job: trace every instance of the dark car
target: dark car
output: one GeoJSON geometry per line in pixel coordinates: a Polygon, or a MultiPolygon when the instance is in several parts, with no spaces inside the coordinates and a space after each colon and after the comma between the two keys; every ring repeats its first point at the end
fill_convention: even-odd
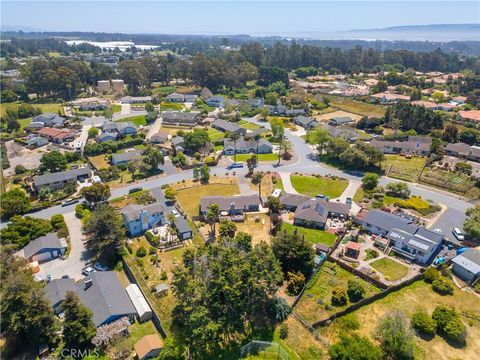
{"type": "Polygon", "coordinates": [[[231,164],[228,168],[229,169],[239,168],[243,168],[244,166],[243,164],[239,163],[235,163],[231,164]]]}
{"type": "Polygon", "coordinates": [[[129,190],[129,194],[141,191],[142,190],[144,190],[140,187],[137,187],[133,188],[129,190]]]}

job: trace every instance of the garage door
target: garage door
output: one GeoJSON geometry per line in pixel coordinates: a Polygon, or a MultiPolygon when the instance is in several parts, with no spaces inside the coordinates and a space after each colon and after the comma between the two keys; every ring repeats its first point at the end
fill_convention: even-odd
{"type": "Polygon", "coordinates": [[[47,260],[52,258],[50,257],[52,257],[50,252],[45,252],[47,253],[43,253],[36,255],[35,254],[32,258],[33,261],[36,261],[41,262],[47,260]]]}

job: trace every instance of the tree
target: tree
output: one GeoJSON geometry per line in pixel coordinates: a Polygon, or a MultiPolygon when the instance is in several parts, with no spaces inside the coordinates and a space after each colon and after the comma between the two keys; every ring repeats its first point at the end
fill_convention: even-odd
{"type": "Polygon", "coordinates": [[[369,163],[367,156],[361,151],[358,148],[352,147],[345,150],[344,152],[340,154],[339,158],[342,163],[348,168],[357,169],[361,169],[367,167],[369,163]]]}
{"type": "Polygon", "coordinates": [[[135,177],[135,173],[138,169],[138,166],[136,162],[135,161],[131,161],[127,164],[127,169],[128,171],[131,175],[132,179],[133,182],[135,177]]]}
{"type": "Polygon", "coordinates": [[[263,172],[255,172],[252,177],[252,183],[258,185],[258,191],[259,197],[261,200],[261,190],[262,180],[264,175],[263,172]]]}
{"type": "Polygon", "coordinates": [[[450,143],[454,143],[457,142],[459,133],[458,128],[455,124],[448,124],[445,128],[443,135],[443,140],[450,143]]]}
{"type": "Polygon", "coordinates": [[[191,357],[197,358],[201,357],[214,358],[215,351],[226,346],[238,336],[265,326],[271,319],[271,300],[278,288],[278,284],[281,280],[280,268],[268,245],[260,243],[250,251],[246,251],[231,243],[221,242],[184,252],[183,266],[175,268],[172,285],[175,291],[176,305],[173,313],[175,324],[181,328],[191,357]]]}
{"type": "Polygon", "coordinates": [[[238,232],[235,236],[234,240],[238,248],[245,251],[246,252],[248,252],[252,250],[252,235],[249,234],[244,232],[238,232]]]}
{"type": "Polygon", "coordinates": [[[0,217],[3,219],[8,219],[15,215],[21,215],[26,213],[30,208],[30,200],[26,192],[18,188],[13,189],[8,191],[3,194],[1,203],[0,212],[0,217]]]}
{"type": "Polygon", "coordinates": [[[81,189],[81,194],[85,199],[86,201],[94,206],[98,203],[107,201],[111,195],[110,190],[108,184],[99,183],[95,183],[92,185],[81,189]]]}
{"type": "Polygon", "coordinates": [[[425,311],[417,311],[412,315],[411,324],[413,328],[419,333],[424,335],[433,336],[435,335],[437,327],[436,321],[431,318],[425,311]]]}
{"type": "Polygon", "coordinates": [[[305,240],[303,236],[299,236],[296,232],[293,233],[281,233],[272,240],[272,249],[274,254],[281,264],[282,270],[285,275],[291,272],[300,272],[307,278],[313,270],[314,264],[314,251],[310,243],[305,240]]]}
{"type": "Polygon", "coordinates": [[[238,133],[232,132],[227,134],[227,137],[233,141],[234,145],[234,161],[236,164],[236,153],[237,155],[236,148],[236,143],[240,136],[238,133]]]}
{"type": "Polygon", "coordinates": [[[466,162],[457,162],[455,165],[455,171],[466,174],[467,175],[471,175],[472,173],[472,165],[466,162]]]}
{"type": "Polygon", "coordinates": [[[64,314],[63,331],[64,348],[69,349],[84,349],[90,347],[92,338],[96,335],[96,327],[92,320],[92,312],[81,303],[77,295],[71,291],[67,291],[66,295],[61,307],[64,314]]]}
{"type": "Polygon", "coordinates": [[[323,126],[319,126],[307,132],[307,141],[311,144],[318,145],[317,150],[321,156],[323,154],[326,147],[331,138],[330,137],[327,130],[323,126]]]}
{"type": "Polygon", "coordinates": [[[287,275],[287,293],[292,296],[295,296],[299,294],[302,289],[305,285],[305,277],[302,273],[298,272],[288,272],[287,275]]]}
{"type": "Polygon", "coordinates": [[[269,112],[268,108],[264,107],[260,110],[260,119],[265,122],[266,122],[269,114],[269,112]]]}
{"type": "Polygon", "coordinates": [[[386,315],[381,319],[376,329],[376,337],[380,344],[386,358],[391,359],[414,359],[414,343],[413,334],[409,326],[404,313],[399,311],[394,311],[386,315]]]}
{"type": "Polygon", "coordinates": [[[220,223],[219,228],[219,232],[220,238],[224,239],[225,238],[234,238],[237,227],[235,223],[226,219],[222,219],[220,223]]]}
{"type": "Polygon", "coordinates": [[[91,127],[88,131],[88,138],[91,139],[97,137],[99,133],[99,129],[95,127],[91,127]]]}
{"type": "Polygon", "coordinates": [[[200,168],[199,166],[195,166],[193,169],[193,179],[194,181],[198,181],[200,178],[200,168]]]}
{"type": "Polygon", "coordinates": [[[58,151],[57,152],[56,150],[45,153],[40,160],[40,162],[43,168],[49,171],[53,172],[65,170],[67,167],[67,162],[65,156],[58,151]]]}
{"type": "Polygon", "coordinates": [[[272,132],[273,138],[279,141],[284,138],[284,123],[282,119],[280,118],[272,118],[270,121],[271,130],[272,132]]]}
{"type": "Polygon", "coordinates": [[[200,150],[209,141],[209,137],[208,132],[204,129],[194,129],[193,131],[185,134],[184,136],[184,140],[186,147],[190,152],[190,153],[194,153],[200,150]]]}
{"type": "Polygon", "coordinates": [[[270,196],[271,197],[268,197],[266,204],[266,206],[269,210],[271,214],[275,213],[279,213],[283,206],[282,205],[279,198],[270,196]]]}
{"type": "Polygon", "coordinates": [[[200,181],[205,184],[209,182],[210,174],[210,169],[207,164],[203,164],[200,169],[200,181]]]}
{"type": "Polygon", "coordinates": [[[91,250],[93,255],[101,258],[111,265],[115,264],[123,251],[124,241],[124,231],[122,227],[122,222],[115,209],[105,204],[97,206],[83,226],[82,230],[86,238],[86,244],[88,249],[91,250]]]}
{"type": "Polygon", "coordinates": [[[346,289],[342,287],[337,287],[332,290],[331,302],[333,306],[342,306],[346,305],[348,301],[346,289]]]}
{"type": "Polygon", "coordinates": [[[251,157],[247,159],[247,167],[249,171],[249,174],[252,174],[254,170],[257,165],[257,159],[253,154],[251,157]]]}
{"type": "Polygon", "coordinates": [[[464,223],[464,229],[468,235],[473,239],[471,240],[478,241],[480,238],[480,204],[477,204],[475,207],[467,209],[466,214],[468,217],[466,221],[464,223]]]}
{"type": "Polygon", "coordinates": [[[159,165],[160,164],[164,165],[164,157],[162,153],[159,149],[152,146],[147,146],[144,153],[143,154],[143,159],[144,163],[148,164],[153,170],[157,170],[159,165]]]}
{"type": "Polygon", "coordinates": [[[458,313],[453,308],[443,305],[441,305],[436,307],[432,315],[432,319],[436,322],[437,326],[437,330],[441,333],[448,339],[461,345],[465,345],[466,339],[466,329],[458,313]]]}
{"type": "Polygon", "coordinates": [[[206,219],[209,224],[211,228],[211,232],[214,236],[215,232],[215,226],[218,219],[219,212],[219,208],[218,204],[213,203],[208,206],[206,215],[206,219]]]}
{"type": "Polygon", "coordinates": [[[365,173],[362,179],[362,186],[364,190],[373,190],[378,184],[379,178],[378,174],[374,173],[365,173]]]}
{"type": "Polygon", "coordinates": [[[349,298],[351,302],[356,302],[362,299],[367,291],[365,289],[359,281],[351,280],[348,281],[348,286],[347,293],[349,298]]]}
{"type": "Polygon", "coordinates": [[[175,201],[175,198],[176,194],[174,190],[170,187],[167,187],[165,190],[165,197],[166,199],[171,201],[175,201]]]}
{"type": "Polygon", "coordinates": [[[340,341],[329,348],[329,353],[331,360],[382,360],[382,351],[365,337],[362,337],[357,334],[353,334],[349,336],[342,334],[340,337],[340,341]]]}
{"type": "Polygon", "coordinates": [[[118,73],[121,79],[123,79],[128,86],[128,89],[131,94],[135,95],[139,93],[141,88],[148,84],[147,71],[143,65],[135,60],[124,60],[119,63],[118,68],[118,73]]]}
{"type": "Polygon", "coordinates": [[[47,234],[53,230],[50,221],[42,219],[33,218],[29,216],[23,217],[19,215],[16,215],[11,218],[7,226],[0,230],[0,239],[2,245],[12,244],[16,244],[18,248],[22,248],[30,242],[30,241],[47,234]]]}
{"type": "Polygon", "coordinates": [[[387,191],[387,195],[394,197],[399,197],[403,199],[405,199],[409,198],[411,192],[407,184],[403,182],[395,182],[393,183],[388,183],[386,187],[387,191]]]}

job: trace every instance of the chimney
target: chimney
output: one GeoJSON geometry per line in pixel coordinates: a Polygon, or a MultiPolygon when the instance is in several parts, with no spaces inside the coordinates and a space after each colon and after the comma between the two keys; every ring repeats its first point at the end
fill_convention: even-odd
{"type": "Polygon", "coordinates": [[[85,286],[84,290],[86,290],[92,286],[93,284],[93,280],[90,278],[89,278],[85,280],[85,286]]]}

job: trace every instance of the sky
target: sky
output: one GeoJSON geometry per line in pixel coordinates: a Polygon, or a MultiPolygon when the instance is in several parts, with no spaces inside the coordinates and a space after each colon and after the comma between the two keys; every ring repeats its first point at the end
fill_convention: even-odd
{"type": "Polygon", "coordinates": [[[128,1],[76,1],[72,0],[54,1],[45,1],[1,0],[1,28],[19,26],[32,30],[55,31],[76,31],[168,34],[218,34],[281,35],[286,36],[311,32],[323,33],[356,29],[366,29],[408,25],[480,23],[480,1],[449,1],[445,0],[407,1],[380,0],[376,1],[231,1],[128,1]]]}

